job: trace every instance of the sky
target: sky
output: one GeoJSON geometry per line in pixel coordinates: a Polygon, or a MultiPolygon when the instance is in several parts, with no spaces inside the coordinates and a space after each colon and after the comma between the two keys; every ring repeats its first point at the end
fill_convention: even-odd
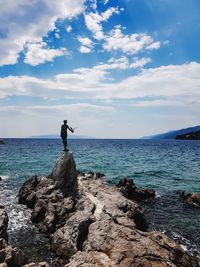
{"type": "Polygon", "coordinates": [[[69,125],[76,128],[75,134],[104,138],[137,138],[200,124],[200,0],[194,0],[55,0],[14,0],[10,1],[0,0],[0,137],[25,137],[37,135],[59,134],[61,123],[66,118],[69,125]]]}

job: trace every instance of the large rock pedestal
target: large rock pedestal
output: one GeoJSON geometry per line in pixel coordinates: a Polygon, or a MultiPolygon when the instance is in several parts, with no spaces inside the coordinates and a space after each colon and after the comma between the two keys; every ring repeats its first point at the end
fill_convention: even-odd
{"type": "Polygon", "coordinates": [[[68,152],[63,152],[57,161],[54,167],[50,176],[56,183],[57,188],[61,189],[62,191],[65,195],[71,195],[74,191],[76,187],[77,183],[77,175],[76,166],[72,153],[68,152]]]}

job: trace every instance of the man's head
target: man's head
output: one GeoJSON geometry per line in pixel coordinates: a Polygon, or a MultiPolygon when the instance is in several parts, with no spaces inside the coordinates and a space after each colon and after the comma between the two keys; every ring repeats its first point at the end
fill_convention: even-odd
{"type": "Polygon", "coordinates": [[[67,120],[63,120],[64,124],[68,123],[67,122],[67,120]]]}

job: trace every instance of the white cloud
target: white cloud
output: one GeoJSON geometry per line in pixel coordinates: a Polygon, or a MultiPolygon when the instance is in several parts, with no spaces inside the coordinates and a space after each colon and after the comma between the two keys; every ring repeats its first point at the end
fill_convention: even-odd
{"type": "Polygon", "coordinates": [[[66,30],[68,33],[72,31],[72,26],[70,25],[66,27],[66,30]]]}
{"type": "Polygon", "coordinates": [[[43,37],[45,37],[49,31],[52,31],[55,27],[55,22],[59,19],[69,19],[79,14],[84,11],[84,0],[78,0],[74,1],[68,0],[61,0],[57,1],[53,0],[36,0],[32,1],[20,0],[16,0],[11,2],[1,1],[0,16],[0,27],[1,31],[5,36],[1,39],[0,46],[1,53],[0,56],[0,66],[10,64],[16,64],[18,60],[19,54],[23,49],[24,45],[27,43],[34,43],[41,42],[43,37]]]}
{"type": "Polygon", "coordinates": [[[111,58],[108,62],[107,64],[103,64],[103,63],[98,65],[93,68],[95,69],[103,70],[120,69],[128,69],[129,67],[129,61],[127,57],[122,57],[120,58],[111,58]]]}
{"type": "Polygon", "coordinates": [[[157,49],[160,47],[160,42],[154,42],[153,38],[150,36],[143,33],[142,34],[134,33],[130,35],[123,34],[120,28],[118,27],[117,27],[111,31],[106,37],[105,39],[105,43],[103,44],[103,48],[107,51],[112,51],[119,50],[123,52],[131,55],[132,54],[136,54],[144,50],[148,50],[157,49]]]}
{"type": "Polygon", "coordinates": [[[56,38],[59,39],[60,39],[60,36],[58,32],[56,32],[55,35],[56,38]]]}
{"type": "Polygon", "coordinates": [[[100,14],[98,12],[94,12],[86,13],[85,16],[85,23],[88,29],[93,33],[93,37],[98,40],[100,41],[101,40],[104,38],[104,34],[102,24],[102,22],[106,21],[114,14],[119,14],[120,12],[119,8],[115,7],[111,7],[104,12],[100,14]]]}
{"type": "Polygon", "coordinates": [[[134,58],[132,62],[130,63],[129,59],[125,56],[118,58],[111,58],[108,62],[107,64],[103,63],[99,63],[101,64],[95,66],[94,69],[104,70],[119,69],[124,69],[122,70],[129,69],[140,69],[144,67],[147,64],[151,62],[151,59],[149,58],[144,58],[146,57],[140,58],[134,58]]]}
{"type": "Polygon", "coordinates": [[[30,43],[26,45],[26,49],[24,62],[33,66],[37,66],[38,65],[46,62],[53,61],[54,58],[59,56],[63,56],[68,51],[64,48],[58,49],[50,49],[45,42],[40,42],[36,43],[30,43]]]}
{"type": "Polygon", "coordinates": [[[144,57],[140,59],[136,58],[130,65],[130,68],[142,68],[147,64],[151,62],[151,59],[150,58],[146,58],[144,57]]]}
{"type": "Polygon", "coordinates": [[[79,49],[80,52],[83,53],[88,54],[86,53],[91,53],[92,51],[92,49],[85,46],[81,45],[79,49]]]}
{"type": "Polygon", "coordinates": [[[125,100],[136,99],[143,105],[147,104],[153,101],[152,105],[158,105],[164,101],[169,106],[170,103],[177,107],[179,103],[187,108],[199,110],[200,94],[200,80],[199,76],[200,70],[200,64],[195,62],[188,63],[181,65],[176,65],[162,66],[158,68],[144,69],[139,74],[126,78],[120,82],[116,82],[110,79],[109,73],[109,69],[120,68],[127,68],[128,64],[126,57],[118,59],[111,59],[106,66],[106,64],[100,64],[91,68],[82,68],[74,70],[72,73],[68,73],[57,75],[49,79],[41,79],[28,76],[17,77],[11,76],[3,78],[0,78],[0,98],[3,98],[15,95],[46,97],[53,99],[58,97],[62,99],[99,99],[103,101],[111,99],[123,99],[125,100]],[[144,98],[149,98],[144,102],[144,98]]]}
{"type": "Polygon", "coordinates": [[[93,43],[89,38],[85,37],[78,37],[78,41],[83,45],[91,48],[93,47],[93,43]]]}
{"type": "Polygon", "coordinates": [[[83,53],[88,53],[92,52],[92,50],[94,46],[93,42],[88,38],[86,37],[80,37],[79,35],[78,40],[79,41],[81,45],[79,49],[80,52],[83,53]]]}
{"type": "Polygon", "coordinates": [[[106,5],[109,1],[110,0],[103,0],[104,4],[106,5]]]}

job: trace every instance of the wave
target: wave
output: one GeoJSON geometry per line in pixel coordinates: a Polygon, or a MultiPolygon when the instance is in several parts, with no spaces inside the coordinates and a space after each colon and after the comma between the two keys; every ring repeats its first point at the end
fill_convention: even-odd
{"type": "Polygon", "coordinates": [[[197,257],[199,265],[200,267],[200,251],[197,245],[196,245],[192,243],[187,239],[179,234],[175,233],[177,232],[172,232],[171,234],[173,239],[177,242],[178,242],[180,246],[181,246],[184,251],[187,251],[192,255],[196,257],[197,257]]]}
{"type": "Polygon", "coordinates": [[[0,175],[0,178],[1,176],[2,180],[6,180],[10,178],[10,176],[8,175],[0,175]]]}

